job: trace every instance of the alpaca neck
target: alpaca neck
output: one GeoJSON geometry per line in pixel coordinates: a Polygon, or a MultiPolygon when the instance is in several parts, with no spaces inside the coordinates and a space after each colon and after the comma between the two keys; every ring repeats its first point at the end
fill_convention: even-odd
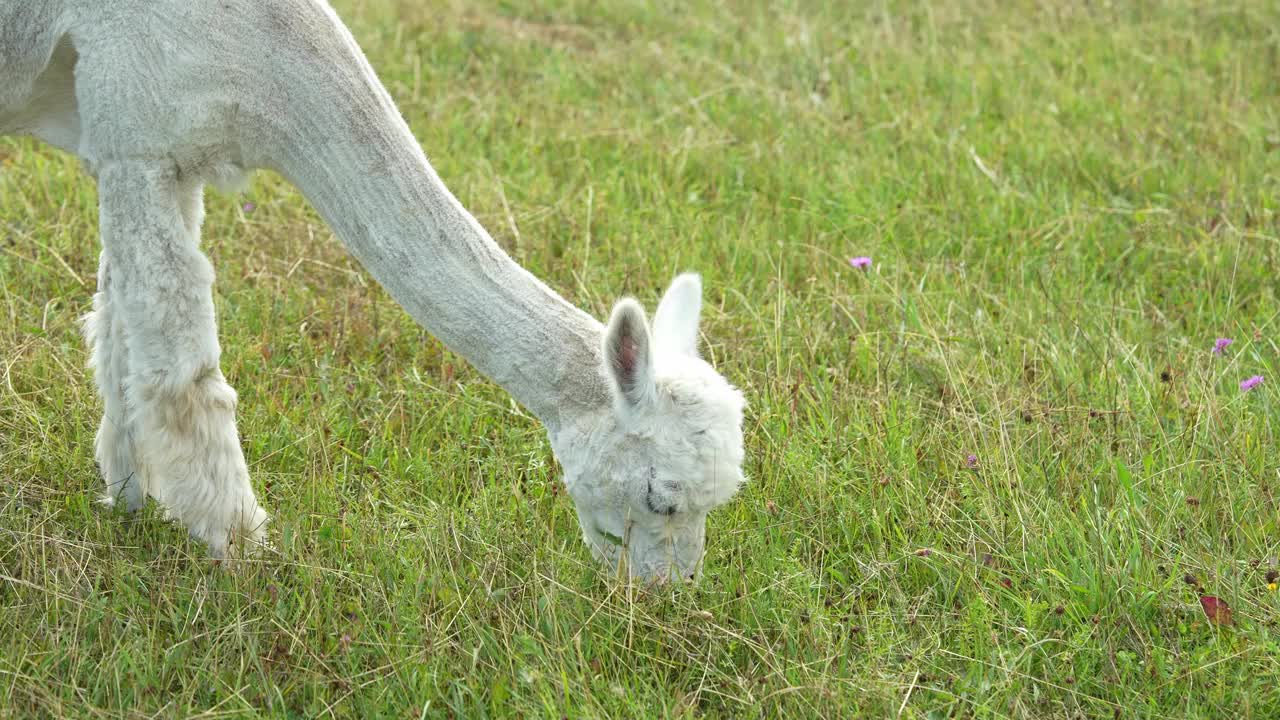
{"type": "Polygon", "coordinates": [[[507,391],[554,432],[577,414],[608,406],[610,399],[600,371],[602,324],[561,297],[510,258],[445,187],[370,70],[353,84],[335,86],[326,108],[284,129],[291,142],[272,163],[303,193],[361,263],[421,325],[507,391]]]}

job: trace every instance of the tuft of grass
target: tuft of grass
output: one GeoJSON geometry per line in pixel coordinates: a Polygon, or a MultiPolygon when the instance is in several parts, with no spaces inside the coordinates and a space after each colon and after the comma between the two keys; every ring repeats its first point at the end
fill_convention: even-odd
{"type": "Polygon", "coordinates": [[[430,7],[406,0],[336,1],[446,182],[515,258],[597,317],[625,292],[652,303],[675,272],[696,268],[706,278],[705,351],[749,395],[749,486],[711,519],[706,577],[697,587],[628,588],[591,563],[542,430],[495,387],[412,323],[354,263],[292,188],[264,174],[243,197],[210,196],[204,244],[216,268],[224,371],[240,394],[239,428],[278,551],[228,573],[152,507],[132,518],[96,507],[92,443],[98,412],[76,323],[89,306],[96,265],[95,187],[70,157],[25,140],[0,140],[0,628],[0,715],[30,716],[655,717],[1277,717],[1280,599],[1273,586],[1280,542],[1279,175],[1280,11],[1262,0],[1081,3],[990,2],[724,3],[546,2],[533,9],[491,0],[430,7]],[[1198,600],[1206,594],[1230,604],[1234,624],[1210,623],[1198,600]],[[1209,353],[1216,336],[1236,339],[1221,357],[1209,353]],[[1267,381],[1245,394],[1238,381],[1258,373],[1267,381]],[[853,255],[875,259],[865,272],[846,264],[853,255]]]}

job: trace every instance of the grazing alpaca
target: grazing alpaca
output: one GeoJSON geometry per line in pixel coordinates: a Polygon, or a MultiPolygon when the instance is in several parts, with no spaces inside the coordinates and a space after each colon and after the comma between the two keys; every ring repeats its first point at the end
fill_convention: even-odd
{"type": "Polygon", "coordinates": [[[637,578],[693,577],[701,561],[707,512],[730,499],[742,481],[742,395],[695,353],[701,288],[695,275],[678,276],[659,305],[652,327],[634,299],[618,302],[606,327],[573,306],[512,261],[442,184],[348,31],[324,0],[25,0],[0,3],[0,134],[29,134],[78,155],[99,183],[102,246],[97,292],[85,328],[104,411],[95,451],[109,494],[133,511],[151,494],[220,558],[239,545],[261,541],[266,518],[252,491],[234,423],[235,393],[220,372],[209,263],[198,248],[204,183],[234,187],[253,168],[273,168],[298,187],[367,269],[416,320],[513,395],[546,425],[589,546],[602,561],[625,564],[637,578]]]}

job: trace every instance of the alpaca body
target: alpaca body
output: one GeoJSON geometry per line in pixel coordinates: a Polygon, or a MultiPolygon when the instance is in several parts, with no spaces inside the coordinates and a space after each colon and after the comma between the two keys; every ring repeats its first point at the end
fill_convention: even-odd
{"type": "Polygon", "coordinates": [[[567,302],[507,257],[441,182],[345,27],[321,0],[113,0],[0,0],[0,133],[30,134],[78,155],[99,181],[102,252],[94,308],[84,324],[104,411],[95,451],[109,494],[134,509],[150,494],[221,556],[237,543],[261,540],[266,517],[252,491],[234,423],[235,394],[221,374],[212,298],[213,270],[198,248],[204,185],[234,186],[258,167],[277,171],[299,188],[364,266],[416,320],[527,406],[547,427],[588,542],[601,559],[626,562],[637,575],[690,574],[700,559],[706,511],[727,499],[741,480],[741,395],[695,355],[700,286],[691,275],[676,280],[651,329],[635,301],[619,302],[608,328],[567,302]]]}

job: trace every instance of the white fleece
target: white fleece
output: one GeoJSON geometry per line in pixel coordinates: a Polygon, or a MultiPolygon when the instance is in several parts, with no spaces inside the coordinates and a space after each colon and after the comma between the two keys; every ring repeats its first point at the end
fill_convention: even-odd
{"type": "Polygon", "coordinates": [[[560,297],[509,258],[441,182],[347,29],[323,0],[24,0],[0,3],[0,134],[30,134],[78,155],[100,183],[102,246],[98,293],[84,327],[105,409],[95,451],[112,500],[120,496],[131,509],[152,495],[218,555],[262,539],[266,517],[252,491],[234,423],[235,393],[222,377],[211,293],[212,269],[198,248],[204,184],[234,186],[257,167],[278,171],[297,186],[367,269],[413,317],[537,415],[546,424],[589,544],[607,562],[625,560],[636,576],[691,576],[702,559],[706,512],[729,499],[742,479],[741,394],[695,355],[701,288],[696,275],[678,277],[660,307],[652,334],[638,304],[624,299],[607,328],[560,297]]]}

